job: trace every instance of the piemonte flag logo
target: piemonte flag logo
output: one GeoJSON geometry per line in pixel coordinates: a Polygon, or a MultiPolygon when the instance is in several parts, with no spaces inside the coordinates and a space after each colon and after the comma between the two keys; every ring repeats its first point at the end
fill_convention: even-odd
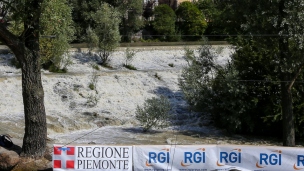
{"type": "Polygon", "coordinates": [[[53,153],[53,168],[56,169],[74,169],[75,157],[75,147],[71,146],[54,146],[53,153]]]}

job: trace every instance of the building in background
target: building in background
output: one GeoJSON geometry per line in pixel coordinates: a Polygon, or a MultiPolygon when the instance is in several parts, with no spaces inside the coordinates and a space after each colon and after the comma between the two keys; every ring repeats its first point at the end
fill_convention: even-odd
{"type": "Polygon", "coordinates": [[[178,7],[180,3],[187,1],[191,2],[195,2],[197,0],[158,0],[158,4],[166,4],[171,7],[171,8],[175,10],[176,8],[177,10],[177,6],[178,7]]]}
{"type": "Polygon", "coordinates": [[[171,8],[175,10],[179,5],[181,3],[186,1],[193,2],[198,1],[196,0],[143,0],[143,4],[144,8],[145,6],[153,4],[153,6],[156,6],[160,4],[166,4],[171,7],[171,8]]]}

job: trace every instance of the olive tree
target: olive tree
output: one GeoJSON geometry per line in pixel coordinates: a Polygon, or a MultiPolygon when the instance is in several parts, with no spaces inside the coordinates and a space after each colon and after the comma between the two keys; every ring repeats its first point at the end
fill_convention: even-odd
{"type": "Polygon", "coordinates": [[[170,118],[169,111],[171,110],[171,106],[169,101],[166,97],[162,96],[158,97],[153,97],[149,99],[147,99],[143,105],[143,107],[137,106],[136,111],[136,119],[141,123],[143,127],[143,131],[146,132],[152,128],[163,128],[169,124],[169,116],[170,118]]]}
{"type": "Polygon", "coordinates": [[[21,156],[30,157],[38,158],[44,155],[46,148],[47,129],[45,108],[44,105],[44,93],[41,78],[41,74],[40,70],[41,66],[40,61],[40,48],[39,44],[40,40],[40,29],[41,7],[44,2],[43,0],[28,0],[20,1],[2,0],[0,3],[1,8],[7,10],[6,15],[1,16],[4,21],[0,23],[0,41],[9,47],[14,54],[21,65],[22,77],[22,92],[24,108],[25,128],[25,133],[23,139],[22,151],[21,156]],[[22,34],[17,35],[8,30],[7,25],[10,21],[15,19],[19,19],[24,25],[22,34]]]}
{"type": "Polygon", "coordinates": [[[96,51],[98,56],[100,57],[102,65],[106,65],[108,63],[109,59],[110,56],[119,45],[119,40],[120,42],[121,37],[119,33],[120,13],[114,8],[108,4],[106,3],[102,3],[100,7],[96,12],[92,12],[91,15],[95,23],[95,27],[89,27],[87,30],[87,42],[90,46],[90,47],[96,51]]]}
{"type": "MultiPolygon", "coordinates": [[[[69,43],[74,39],[74,30],[70,7],[65,0],[45,0],[42,4],[41,9],[40,28],[39,33],[42,37],[39,43],[40,48],[41,62],[42,66],[46,69],[57,72],[61,70],[66,70],[66,66],[70,64],[66,57],[70,47],[69,43]]],[[[8,27],[10,31],[15,34],[20,35],[24,29],[24,26],[22,22],[22,18],[14,18],[10,23],[8,27]]]]}
{"type": "Polygon", "coordinates": [[[46,68],[55,71],[66,70],[67,65],[71,64],[67,58],[67,54],[70,47],[70,42],[74,39],[74,35],[75,31],[73,26],[72,15],[71,16],[72,11],[71,7],[67,4],[66,0],[45,0],[42,7],[41,21],[40,23],[41,27],[40,32],[41,35],[46,36],[40,41],[41,57],[41,61],[42,65],[46,66],[46,68]],[[52,68],[48,68],[49,65],[52,68]]]}

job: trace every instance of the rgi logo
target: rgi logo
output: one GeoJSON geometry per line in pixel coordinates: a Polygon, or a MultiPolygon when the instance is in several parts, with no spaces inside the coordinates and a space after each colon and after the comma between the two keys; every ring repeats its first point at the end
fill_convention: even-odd
{"type": "Polygon", "coordinates": [[[181,166],[186,167],[186,166],[190,166],[190,164],[197,163],[205,163],[206,161],[206,155],[205,148],[201,148],[197,149],[199,151],[194,152],[184,152],[184,157],[183,155],[184,160],[182,161],[181,162],[181,166]]]}
{"type": "Polygon", "coordinates": [[[226,164],[231,163],[241,163],[241,149],[232,149],[231,152],[220,152],[219,156],[219,160],[217,162],[217,166],[223,166],[226,164]],[[225,164],[223,164],[224,162],[225,164]]]}
{"type": "Polygon", "coordinates": [[[276,151],[272,151],[274,152],[270,154],[262,153],[260,153],[259,162],[256,163],[256,167],[259,168],[263,168],[270,165],[270,166],[275,165],[281,165],[282,163],[282,159],[281,155],[282,151],[280,150],[274,150],[276,151]]]}
{"type": "Polygon", "coordinates": [[[296,170],[300,170],[304,168],[299,168],[304,166],[304,155],[297,155],[297,163],[295,163],[293,167],[295,171],[296,170]]]}
{"type": "Polygon", "coordinates": [[[170,153],[168,148],[163,148],[161,152],[149,152],[148,155],[148,161],[146,161],[146,166],[152,166],[152,163],[169,163],[170,159],[170,153]]]}

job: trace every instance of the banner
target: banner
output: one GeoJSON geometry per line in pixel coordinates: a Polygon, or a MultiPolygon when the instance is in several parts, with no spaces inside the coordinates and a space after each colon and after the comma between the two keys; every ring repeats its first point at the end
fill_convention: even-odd
{"type": "Polygon", "coordinates": [[[134,167],[134,171],[215,171],[228,171],[234,169],[244,171],[287,171],[304,170],[304,148],[275,147],[269,146],[237,146],[229,145],[225,146],[219,145],[191,145],[187,146],[177,145],[169,146],[171,145],[159,145],[155,146],[133,146],[133,155],[134,159],[133,163],[134,167]]]}
{"type": "Polygon", "coordinates": [[[98,145],[74,146],[70,146],[54,145],[53,150],[53,171],[67,171],[65,170],[73,171],[71,170],[80,171],[113,171],[132,171],[132,146],[102,146],[98,145]]]}

